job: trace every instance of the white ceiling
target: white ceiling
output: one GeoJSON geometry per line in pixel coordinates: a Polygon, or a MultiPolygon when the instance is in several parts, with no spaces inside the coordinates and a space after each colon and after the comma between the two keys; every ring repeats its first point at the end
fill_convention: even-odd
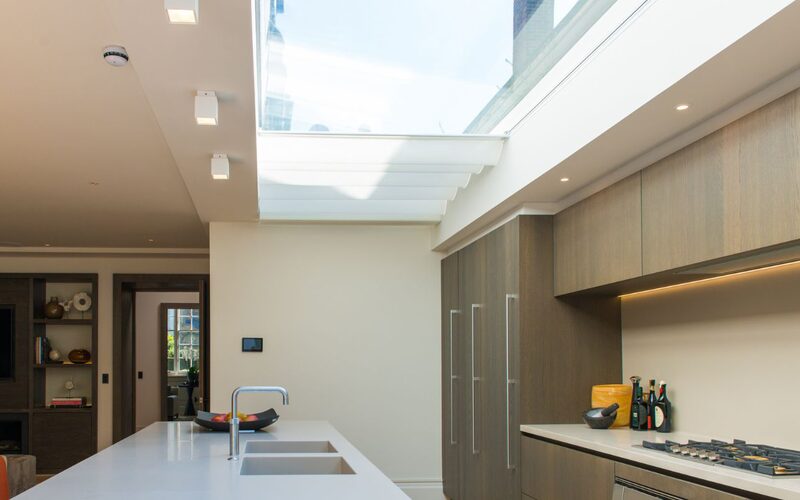
{"type": "Polygon", "coordinates": [[[0,168],[0,245],[79,247],[208,247],[207,222],[211,220],[258,220],[258,209],[255,152],[255,114],[249,1],[201,0],[201,23],[196,26],[169,25],[162,1],[87,0],[77,4],[44,0],[3,2],[0,35],[0,60],[3,69],[0,84],[0,146],[3,152],[0,168]],[[216,90],[220,98],[220,126],[200,127],[193,120],[193,96],[197,90],[216,90]],[[231,180],[213,183],[209,173],[209,159],[214,152],[225,152],[231,159],[231,180]],[[123,68],[114,68],[102,61],[102,48],[115,43],[126,47],[132,62],[123,68]]]}
{"type": "Polygon", "coordinates": [[[150,245],[173,247],[198,247],[207,245],[207,235],[173,159],[133,67],[113,68],[102,60],[102,49],[108,44],[121,42],[103,0],[86,0],[78,7],[73,3],[42,0],[22,0],[2,3],[0,38],[0,90],[0,242],[23,245],[144,247],[150,245]]]}
{"type": "Polygon", "coordinates": [[[132,64],[155,115],[156,119],[202,221],[235,221],[258,220],[256,160],[256,117],[251,8],[250,0],[199,0],[199,23],[195,25],[172,25],[168,23],[163,0],[106,0],[111,17],[119,33],[120,41],[130,53],[132,64]],[[215,90],[219,100],[219,126],[197,126],[194,119],[194,96],[198,90],[215,90]],[[229,181],[213,181],[210,175],[210,159],[213,153],[227,153],[231,166],[231,176],[229,181]]]}
{"type": "MultiPolygon", "coordinates": [[[[795,2],[731,45],[619,123],[518,193],[526,202],[564,202],[568,205],[578,201],[572,197],[579,187],[583,187],[638,158],[680,134],[699,126],[700,135],[691,137],[684,143],[662,152],[661,158],[723,126],[715,118],[771,84],[800,68],[800,51],[787,49],[800,47],[800,2],[795,2]],[[674,107],[680,103],[691,103],[689,110],[677,112],[674,107]],[[568,186],[558,181],[564,175],[572,179],[568,186]],[[714,128],[708,129],[702,126],[709,120],[713,120],[714,128]]],[[[789,87],[751,102],[749,106],[730,116],[729,122],[766,104],[793,88],[789,87]]]]}

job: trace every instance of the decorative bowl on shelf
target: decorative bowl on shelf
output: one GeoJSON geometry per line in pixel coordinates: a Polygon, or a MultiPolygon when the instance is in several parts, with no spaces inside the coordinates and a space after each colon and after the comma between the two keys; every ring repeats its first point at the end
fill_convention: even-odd
{"type": "MultiPolygon", "coordinates": [[[[252,415],[256,417],[256,420],[240,421],[239,426],[240,430],[244,431],[251,430],[258,430],[266,427],[276,422],[280,417],[272,407],[271,409],[258,413],[252,415]]],[[[198,411],[196,416],[194,422],[203,427],[215,431],[221,431],[225,432],[229,431],[230,425],[229,421],[213,421],[212,418],[225,414],[218,414],[202,411],[198,411]]]]}
{"type": "Polygon", "coordinates": [[[91,355],[89,351],[85,349],[75,349],[69,352],[68,357],[69,361],[75,364],[83,364],[88,363],[91,359],[91,355]]]}

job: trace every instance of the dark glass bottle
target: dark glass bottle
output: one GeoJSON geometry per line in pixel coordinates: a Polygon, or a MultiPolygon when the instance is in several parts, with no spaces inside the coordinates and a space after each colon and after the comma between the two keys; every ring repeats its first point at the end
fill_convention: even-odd
{"type": "Polygon", "coordinates": [[[648,405],[647,420],[647,430],[655,430],[655,412],[657,397],[655,390],[655,380],[651,379],[649,382],[649,389],[647,405],[648,405]]]}
{"type": "Polygon", "coordinates": [[[631,415],[629,424],[630,428],[638,430],[639,424],[638,411],[636,407],[636,401],[638,390],[640,387],[639,383],[641,379],[641,377],[635,375],[630,377],[630,380],[632,384],[631,408],[630,413],[631,415]],[[637,415],[637,419],[634,423],[634,411],[637,415]]]}
{"type": "Polygon", "coordinates": [[[631,428],[635,430],[644,430],[646,427],[646,408],[643,396],[643,388],[637,385],[636,394],[631,409],[631,428]]]}
{"type": "Polygon", "coordinates": [[[661,381],[659,391],[659,395],[655,409],[655,418],[654,420],[657,431],[666,433],[671,432],[671,422],[672,418],[671,411],[671,403],[667,396],[667,389],[665,381],[661,381]]]}

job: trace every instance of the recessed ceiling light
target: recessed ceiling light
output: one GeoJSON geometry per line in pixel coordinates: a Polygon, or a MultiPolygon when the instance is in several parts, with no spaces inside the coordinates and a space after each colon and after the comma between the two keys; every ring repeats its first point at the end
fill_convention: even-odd
{"type": "Polygon", "coordinates": [[[563,177],[559,180],[562,182],[567,182],[571,179],[568,177],[563,177]]]}
{"type": "Polygon", "coordinates": [[[690,105],[686,104],[678,104],[675,109],[678,111],[683,111],[688,109],[690,105]]]}
{"type": "Polygon", "coordinates": [[[213,179],[218,180],[227,180],[230,178],[229,167],[229,161],[226,154],[213,154],[211,161],[211,174],[213,179]]]}
{"type": "Polygon", "coordinates": [[[155,240],[151,238],[148,238],[147,241],[149,243],[155,243],[155,240]]]}
{"type": "Polygon", "coordinates": [[[197,24],[199,17],[199,7],[198,0],[164,0],[164,7],[168,15],[169,22],[173,24],[197,24]]]}
{"type": "Polygon", "coordinates": [[[198,91],[195,97],[195,114],[197,125],[218,125],[218,102],[217,97],[214,91],[198,91]]]}
{"type": "Polygon", "coordinates": [[[42,246],[46,247],[50,247],[51,245],[52,244],[46,243],[42,246]]]}

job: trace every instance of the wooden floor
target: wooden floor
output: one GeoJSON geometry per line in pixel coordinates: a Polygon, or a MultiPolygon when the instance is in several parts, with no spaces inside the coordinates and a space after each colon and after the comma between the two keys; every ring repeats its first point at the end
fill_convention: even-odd
{"type": "Polygon", "coordinates": [[[36,477],[36,483],[37,485],[43,482],[53,476],[53,474],[37,474],[36,477]]]}

